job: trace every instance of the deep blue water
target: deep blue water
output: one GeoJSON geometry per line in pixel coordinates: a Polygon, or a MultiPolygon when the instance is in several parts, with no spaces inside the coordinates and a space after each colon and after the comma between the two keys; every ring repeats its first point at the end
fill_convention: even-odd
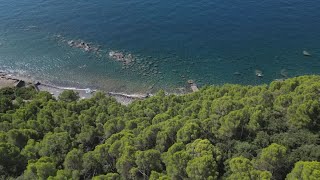
{"type": "Polygon", "coordinates": [[[228,83],[257,84],[267,83],[274,79],[282,78],[281,71],[285,73],[290,77],[306,74],[320,74],[320,2],[308,0],[270,0],[266,1],[240,0],[227,1],[221,0],[179,0],[175,1],[169,0],[70,0],[66,1],[58,0],[0,0],[0,69],[14,71],[56,84],[86,87],[94,87],[107,90],[126,91],[144,91],[150,87],[172,89],[186,86],[187,79],[194,79],[199,85],[228,83]],[[122,64],[109,58],[107,53],[112,50],[134,55],[135,63],[131,66],[124,70],[122,64]],[[79,49],[69,47],[66,41],[80,39],[101,47],[99,54],[85,52],[79,49]],[[255,76],[255,70],[261,70],[264,75],[263,79],[255,76]],[[304,49],[310,52],[313,57],[305,57],[301,54],[304,49]],[[242,75],[234,75],[235,71],[242,75]]]}

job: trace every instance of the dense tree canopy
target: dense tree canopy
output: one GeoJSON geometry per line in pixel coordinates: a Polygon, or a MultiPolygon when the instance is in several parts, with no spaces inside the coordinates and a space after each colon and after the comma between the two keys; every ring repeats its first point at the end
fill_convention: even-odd
{"type": "Polygon", "coordinates": [[[281,81],[273,81],[270,85],[250,86],[236,85],[208,86],[203,88],[198,92],[182,95],[166,95],[162,90],[153,97],[124,106],[102,93],[97,93],[90,99],[79,99],[79,95],[72,91],[63,92],[57,99],[47,92],[37,92],[31,88],[8,88],[0,89],[0,179],[18,178],[25,179],[93,179],[97,180],[110,179],[114,180],[127,179],[163,179],[190,179],[194,180],[217,179],[251,180],[266,179],[320,179],[320,76],[303,76],[281,81]]]}

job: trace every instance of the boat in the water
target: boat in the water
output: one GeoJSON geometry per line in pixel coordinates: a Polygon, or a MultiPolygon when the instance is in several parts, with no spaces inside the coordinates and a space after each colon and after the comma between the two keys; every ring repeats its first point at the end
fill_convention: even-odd
{"type": "Polygon", "coordinates": [[[255,72],[256,76],[262,78],[264,76],[262,72],[263,71],[257,70],[255,72]]]}
{"type": "Polygon", "coordinates": [[[259,73],[255,74],[259,77],[263,77],[263,74],[259,73]]]}
{"type": "Polygon", "coordinates": [[[312,56],[310,52],[309,54],[309,52],[305,50],[302,52],[304,56],[312,56]]]}

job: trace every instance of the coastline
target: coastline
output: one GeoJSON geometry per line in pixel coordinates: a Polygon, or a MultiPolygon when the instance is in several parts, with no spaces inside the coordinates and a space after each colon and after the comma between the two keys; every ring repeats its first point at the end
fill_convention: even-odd
{"type": "Polygon", "coordinates": [[[134,102],[132,101],[145,99],[153,95],[148,93],[143,94],[139,93],[128,94],[123,92],[108,92],[100,90],[92,89],[88,88],[82,89],[84,88],[66,87],[62,87],[50,84],[46,84],[36,80],[29,76],[27,77],[22,75],[10,73],[4,71],[0,71],[0,88],[11,87],[23,87],[32,86],[38,91],[46,91],[50,93],[56,98],[64,91],[67,90],[72,90],[79,93],[80,99],[86,99],[91,98],[94,94],[94,93],[98,91],[100,92],[104,92],[107,96],[114,97],[117,101],[118,102],[124,105],[128,105],[134,102]]]}

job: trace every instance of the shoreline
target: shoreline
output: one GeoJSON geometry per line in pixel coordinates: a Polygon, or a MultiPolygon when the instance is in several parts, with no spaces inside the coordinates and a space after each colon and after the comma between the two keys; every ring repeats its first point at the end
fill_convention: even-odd
{"type": "Polygon", "coordinates": [[[147,98],[153,96],[152,94],[146,93],[145,94],[139,93],[128,94],[123,92],[108,92],[100,90],[87,88],[66,87],[62,87],[50,84],[46,84],[34,79],[30,76],[27,77],[22,75],[10,73],[4,71],[0,71],[0,88],[11,87],[25,87],[32,86],[38,91],[46,91],[50,93],[56,98],[64,91],[67,90],[72,90],[79,93],[80,99],[86,99],[91,98],[94,94],[94,93],[98,91],[103,92],[108,96],[113,97],[120,103],[124,105],[128,105],[132,103],[133,101],[138,100],[142,100],[147,98]]]}

